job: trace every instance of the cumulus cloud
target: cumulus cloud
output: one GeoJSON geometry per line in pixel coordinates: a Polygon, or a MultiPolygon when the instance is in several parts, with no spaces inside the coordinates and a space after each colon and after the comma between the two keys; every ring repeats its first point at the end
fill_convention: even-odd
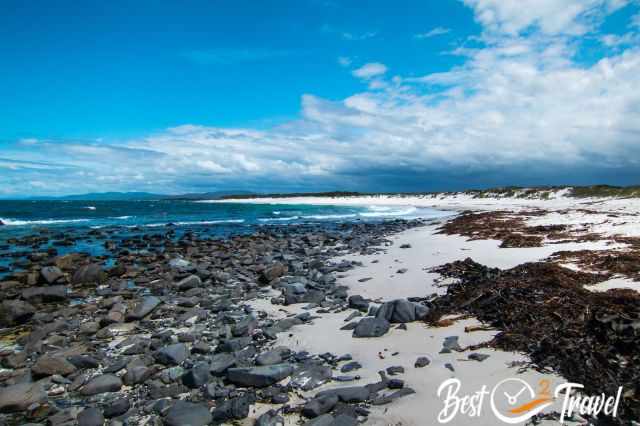
{"type": "MultiPolygon", "coordinates": [[[[477,44],[450,52],[463,58],[462,65],[444,72],[408,77],[388,77],[385,64],[371,62],[353,71],[353,76],[368,81],[368,89],[340,100],[328,100],[309,94],[302,97],[300,118],[266,130],[183,125],[141,138],[114,144],[99,142],[88,144],[40,141],[36,148],[17,143],[2,151],[5,159],[0,162],[0,188],[11,188],[12,193],[69,193],[98,190],[140,190],[175,192],[231,188],[272,191],[329,189],[398,190],[461,188],[477,185],[510,184],[592,183],[594,179],[613,179],[618,183],[640,179],[640,49],[637,44],[615,43],[617,48],[603,48],[601,58],[585,64],[577,60],[581,45],[575,34],[594,33],[598,21],[625,2],[609,0],[535,1],[541,7],[522,5],[522,0],[467,0],[485,31],[477,44]],[[58,164],[64,171],[43,167],[58,164]]],[[[629,37],[637,37],[637,30],[631,28],[629,37]]]]}
{"type": "Polygon", "coordinates": [[[436,27],[429,31],[424,33],[415,34],[413,38],[421,39],[425,39],[430,38],[441,35],[447,34],[451,32],[451,29],[443,27],[436,27]]]}
{"type": "Polygon", "coordinates": [[[387,72],[387,68],[384,64],[376,62],[371,62],[373,63],[368,63],[357,69],[351,73],[358,78],[367,79],[385,74],[387,72]]]}
{"type": "Polygon", "coordinates": [[[474,9],[476,18],[488,31],[515,35],[533,27],[546,34],[557,34],[580,35],[585,33],[594,28],[607,15],[630,3],[630,0],[463,0],[466,4],[474,9]]]}

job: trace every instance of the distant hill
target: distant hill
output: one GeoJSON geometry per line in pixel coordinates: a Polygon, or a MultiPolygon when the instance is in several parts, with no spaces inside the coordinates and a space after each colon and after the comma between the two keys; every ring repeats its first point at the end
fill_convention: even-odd
{"type": "Polygon", "coordinates": [[[178,195],[166,196],[164,197],[170,199],[193,200],[220,199],[232,196],[243,197],[252,196],[255,194],[249,191],[248,191],[214,191],[216,192],[196,193],[190,193],[178,195]]]}

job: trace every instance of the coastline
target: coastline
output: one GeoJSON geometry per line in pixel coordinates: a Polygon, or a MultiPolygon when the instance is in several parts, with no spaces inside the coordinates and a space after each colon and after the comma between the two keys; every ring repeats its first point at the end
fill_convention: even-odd
{"type": "MultiPolygon", "coordinates": [[[[8,301],[2,305],[6,314],[11,303],[26,304],[27,316],[3,316],[15,322],[3,325],[2,384],[15,392],[26,374],[35,369],[36,400],[28,403],[55,406],[61,401],[70,406],[43,413],[46,418],[57,414],[77,418],[88,406],[103,411],[124,397],[133,402],[115,417],[135,422],[168,421],[171,411],[184,409],[176,401],[187,401],[192,410],[204,409],[201,415],[246,424],[314,424],[303,408],[317,400],[320,392],[354,387],[369,394],[358,401],[341,402],[322,415],[327,420],[348,417],[376,425],[421,425],[427,417],[435,424],[443,400],[436,392],[439,384],[448,379],[459,379],[466,393],[516,377],[533,384],[545,379],[558,384],[570,379],[557,372],[535,370],[535,361],[521,350],[503,350],[494,346],[503,329],[492,327],[461,311],[442,317],[435,323],[427,317],[394,323],[379,337],[354,338],[352,329],[340,330],[350,321],[355,324],[368,314],[377,316],[381,305],[399,299],[434,312],[456,281],[433,269],[470,258],[482,265],[506,271],[531,262],[593,273],[594,284],[583,288],[595,292],[638,287],[634,269],[603,270],[602,257],[624,255],[635,263],[640,227],[639,206],[624,199],[570,199],[560,195],[552,200],[498,199],[383,197],[373,204],[371,198],[259,200],[263,203],[313,203],[427,207],[460,212],[455,216],[424,221],[391,220],[377,224],[352,222],[339,225],[335,231],[304,225],[267,226],[257,233],[220,240],[200,239],[188,232],[175,242],[166,234],[120,242],[114,266],[99,266],[104,259],[70,255],[33,258],[27,272],[0,283],[8,301]],[[228,377],[228,368],[261,369],[258,358],[267,354],[293,369],[265,389],[228,377]],[[121,385],[86,400],[78,399],[77,393],[105,375],[115,376],[121,385]],[[96,365],[55,363],[43,369],[43,360],[69,358],[72,354],[92,357],[96,365]],[[188,354],[170,363],[158,353],[178,345],[188,354]],[[150,402],[169,398],[163,411],[148,410],[150,402]],[[441,353],[450,337],[457,337],[458,349],[441,353]],[[216,374],[197,378],[203,362],[216,374]],[[363,310],[352,304],[351,298],[359,295],[368,307],[363,310]],[[403,367],[404,373],[379,375],[389,367],[403,367]],[[313,388],[303,388],[312,376],[322,372],[313,388]],[[429,360],[426,366],[413,365],[423,356],[429,360]],[[227,361],[221,373],[212,366],[227,361]],[[143,244],[151,250],[147,253],[135,251],[143,244]],[[469,359],[470,354],[481,354],[480,359],[469,359]],[[287,347],[286,357],[278,347],[287,347]]],[[[481,417],[457,416],[454,424],[495,424],[496,419],[487,409],[481,417]]],[[[560,409],[556,400],[537,420],[553,425],[560,409]]],[[[91,238],[107,238],[98,230],[91,230],[91,238]]],[[[7,403],[0,398],[0,411],[6,411],[7,403]]]]}
{"type": "MultiPolygon", "coordinates": [[[[546,240],[538,247],[501,248],[499,239],[472,239],[458,235],[438,234],[439,223],[405,231],[391,237],[393,244],[382,253],[367,256],[349,255],[343,259],[364,263],[340,278],[339,282],[349,288],[349,293],[379,302],[445,292],[447,280],[428,270],[433,267],[469,257],[486,266],[508,269],[524,263],[546,260],[555,252],[570,252],[619,250],[623,254],[628,246],[615,241],[615,237],[640,238],[640,207],[627,199],[570,199],[559,194],[555,200],[523,199],[500,200],[463,197],[407,197],[399,196],[318,198],[308,197],[233,200],[233,202],[284,204],[313,204],[411,206],[475,212],[494,211],[525,212],[527,226],[566,226],[577,230],[577,234],[586,235],[596,233],[599,237],[585,242],[570,241],[563,243],[546,240]],[[410,249],[399,249],[404,244],[411,245],[410,249]],[[536,213],[526,215],[532,208],[536,213]]],[[[409,371],[407,383],[418,393],[386,408],[372,411],[367,424],[392,424],[415,425],[423,424],[425,414],[432,416],[442,408],[442,398],[436,395],[435,385],[450,377],[459,377],[469,391],[486,385],[490,387],[509,377],[521,377],[532,384],[544,378],[556,384],[569,381],[558,374],[541,374],[528,370],[523,373],[508,365],[531,364],[532,360],[523,353],[486,349],[480,350],[489,355],[480,368],[462,357],[449,357],[437,354],[444,338],[458,335],[465,345],[477,345],[490,340],[499,330],[465,333],[465,327],[481,324],[474,318],[465,318],[445,327],[410,327],[405,331],[397,331],[374,342],[355,340],[347,333],[335,330],[344,324],[344,314],[316,320],[312,326],[295,327],[287,337],[279,339],[279,343],[315,352],[325,347],[339,347],[341,352],[356,354],[365,361],[362,376],[369,379],[375,378],[377,372],[393,365],[402,365],[409,371]],[[428,356],[432,361],[431,371],[411,369],[413,363],[418,356],[428,356]],[[382,360],[375,355],[382,350],[400,352],[397,356],[382,360]],[[455,372],[448,371],[443,366],[447,360],[453,361],[455,372]]],[[[632,277],[616,275],[586,288],[591,291],[600,292],[617,289],[628,289],[637,293],[640,286],[632,277]]],[[[479,418],[460,417],[454,424],[495,424],[496,419],[490,415],[479,418]]],[[[574,270],[589,270],[569,261],[558,264],[574,270]]],[[[557,403],[543,412],[561,412],[557,403]]],[[[540,420],[542,424],[556,424],[551,420],[540,420]]]]}

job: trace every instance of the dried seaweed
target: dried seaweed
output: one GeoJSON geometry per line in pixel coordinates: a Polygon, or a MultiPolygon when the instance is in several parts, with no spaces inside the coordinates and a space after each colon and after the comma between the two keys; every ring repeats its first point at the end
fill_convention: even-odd
{"type": "Polygon", "coordinates": [[[449,286],[447,294],[433,300],[433,314],[429,322],[437,322],[442,316],[457,313],[471,313],[484,323],[502,330],[490,344],[498,349],[527,352],[538,369],[553,369],[570,381],[584,383],[586,392],[592,394],[606,393],[615,394],[620,385],[625,389],[618,420],[605,419],[614,423],[627,419],[637,419],[640,415],[640,321],[640,295],[632,291],[616,290],[600,293],[588,291],[583,286],[603,281],[606,277],[602,275],[573,271],[550,262],[527,263],[508,270],[486,267],[468,259],[447,264],[432,270],[446,277],[456,278],[458,282],[449,286]]]}

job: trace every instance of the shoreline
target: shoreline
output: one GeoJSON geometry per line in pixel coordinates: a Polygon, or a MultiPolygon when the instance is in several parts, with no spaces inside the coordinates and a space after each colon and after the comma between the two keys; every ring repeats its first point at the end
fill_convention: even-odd
{"type": "MultiPolygon", "coordinates": [[[[454,217],[420,221],[391,220],[377,224],[344,223],[334,232],[311,226],[268,226],[254,234],[233,237],[227,240],[201,239],[188,233],[175,242],[160,235],[124,241],[112,267],[96,266],[96,259],[79,256],[33,258],[27,272],[0,283],[8,303],[3,303],[3,321],[14,321],[3,332],[1,379],[7,395],[18,392],[26,373],[38,371],[26,395],[38,395],[35,405],[62,406],[39,415],[79,417],[87,406],[103,413],[125,396],[133,402],[115,417],[138,424],[156,419],[167,424],[171,413],[185,409],[175,401],[189,401],[189,409],[214,422],[237,421],[247,425],[309,422],[300,412],[316,401],[319,392],[354,386],[368,395],[356,401],[340,402],[321,416],[376,425],[422,425],[427,414],[434,424],[443,400],[436,393],[437,386],[446,379],[459,378],[466,393],[516,376],[534,384],[545,378],[559,384],[566,380],[556,373],[536,373],[527,354],[511,350],[498,350],[492,346],[501,329],[489,328],[464,312],[443,316],[436,325],[427,316],[394,323],[380,337],[356,338],[342,327],[380,309],[380,305],[400,299],[433,314],[459,280],[445,277],[432,269],[470,258],[482,265],[506,271],[530,262],[561,266],[570,270],[594,272],[596,284],[584,288],[596,292],[626,288],[635,290],[638,278],[634,269],[640,234],[640,208],[627,200],[571,200],[560,197],[555,200],[494,200],[442,199],[427,206],[462,212],[454,217]],[[241,374],[265,374],[256,362],[261,356],[293,369],[264,389],[229,377],[228,368],[248,369],[241,374]],[[121,387],[80,400],[77,394],[104,375],[117,377],[121,387]],[[178,345],[187,356],[170,363],[158,353],[178,345]],[[456,337],[461,349],[440,353],[446,338],[456,337]],[[618,270],[605,270],[611,257],[630,260],[618,270]],[[169,397],[163,410],[149,409],[149,403],[169,397]],[[404,373],[379,375],[389,367],[403,367],[404,373]],[[359,295],[369,308],[361,310],[351,298],[359,295]],[[430,362],[419,369],[413,365],[423,356],[430,362]],[[145,245],[151,252],[144,254],[128,251],[145,245]],[[88,365],[73,356],[88,356],[95,360],[88,365]],[[15,303],[27,312],[17,315],[10,305],[15,303]],[[211,366],[230,362],[220,373],[211,366]],[[303,386],[311,380],[318,385],[309,390],[303,386]],[[469,360],[471,353],[481,354],[481,360],[469,360]],[[210,374],[201,373],[205,362],[210,374]]],[[[487,412],[481,418],[458,416],[454,424],[495,424],[496,418],[487,412]]],[[[544,422],[554,425],[558,404],[546,408],[544,422]]],[[[25,416],[27,405],[19,405],[18,416],[25,416]]],[[[7,410],[7,402],[0,397],[0,411],[7,410]]],[[[339,201],[353,204],[352,197],[339,201]]],[[[402,199],[411,206],[415,199],[402,199]]]]}

